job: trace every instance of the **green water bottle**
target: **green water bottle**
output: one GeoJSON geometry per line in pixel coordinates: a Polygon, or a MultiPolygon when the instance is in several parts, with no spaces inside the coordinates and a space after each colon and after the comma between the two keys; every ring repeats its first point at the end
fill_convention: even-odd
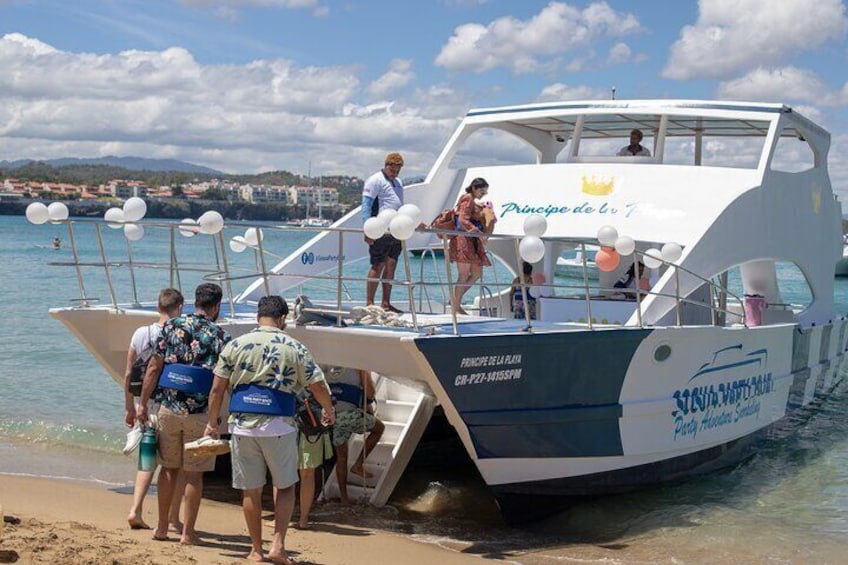
{"type": "Polygon", "coordinates": [[[155,470],[157,462],[157,441],[155,428],[145,426],[139,448],[139,453],[138,470],[151,472],[155,470]]]}

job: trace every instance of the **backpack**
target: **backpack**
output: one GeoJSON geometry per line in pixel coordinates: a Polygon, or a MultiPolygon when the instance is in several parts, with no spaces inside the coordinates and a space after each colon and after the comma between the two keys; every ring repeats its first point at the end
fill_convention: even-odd
{"type": "MultiPolygon", "coordinates": [[[[455,209],[451,208],[444,210],[436,216],[430,224],[430,229],[447,230],[457,230],[456,224],[457,214],[455,209]]],[[[450,238],[450,235],[442,234],[441,233],[436,235],[442,240],[446,237],[450,238]]]]}
{"type": "Polygon", "coordinates": [[[128,386],[128,392],[133,396],[141,396],[142,387],[149,362],[152,356],[154,347],[150,333],[150,328],[148,325],[148,340],[147,345],[137,357],[130,369],[130,376],[128,386]],[[147,351],[147,355],[143,354],[147,351]]]}
{"type": "Polygon", "coordinates": [[[299,429],[307,438],[312,444],[323,434],[329,431],[332,428],[323,424],[321,420],[322,407],[312,394],[307,394],[298,398],[294,419],[299,429]],[[309,438],[315,437],[314,441],[309,438]]]}

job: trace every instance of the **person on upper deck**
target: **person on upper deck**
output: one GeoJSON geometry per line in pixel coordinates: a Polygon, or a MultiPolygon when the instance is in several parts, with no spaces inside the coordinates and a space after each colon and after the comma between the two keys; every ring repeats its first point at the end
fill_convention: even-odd
{"type": "MultiPolygon", "coordinates": [[[[370,218],[378,215],[380,211],[388,209],[397,210],[403,205],[404,187],[398,176],[404,164],[403,157],[398,153],[389,153],[385,158],[383,168],[368,178],[364,184],[361,206],[363,222],[370,218]]],[[[366,302],[369,306],[374,304],[378,283],[375,279],[392,280],[394,275],[401,249],[401,242],[387,233],[378,239],[374,240],[366,236],[364,241],[368,244],[371,267],[367,275],[366,292],[366,302]]],[[[382,308],[393,312],[400,313],[398,309],[391,304],[392,283],[382,282],[382,308]]]]}
{"type": "Polygon", "coordinates": [[[630,134],[630,143],[621,149],[617,154],[619,156],[641,156],[650,157],[651,155],[650,151],[645,147],[640,144],[643,138],[643,133],[638,129],[633,129],[630,134]]]}

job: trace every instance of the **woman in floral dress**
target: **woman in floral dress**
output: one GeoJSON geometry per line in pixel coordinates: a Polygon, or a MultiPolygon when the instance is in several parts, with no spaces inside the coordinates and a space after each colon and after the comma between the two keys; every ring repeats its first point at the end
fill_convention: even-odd
{"type": "MultiPolygon", "coordinates": [[[[454,291],[454,302],[458,314],[468,314],[462,307],[462,298],[470,286],[481,277],[483,267],[491,265],[485,251],[483,239],[479,237],[463,236],[457,236],[450,239],[449,260],[457,264],[458,275],[454,291]]],[[[459,200],[456,206],[457,214],[457,230],[472,233],[483,233],[483,207],[477,201],[488,193],[488,184],[484,178],[475,178],[465,189],[465,193],[459,200]]]]}

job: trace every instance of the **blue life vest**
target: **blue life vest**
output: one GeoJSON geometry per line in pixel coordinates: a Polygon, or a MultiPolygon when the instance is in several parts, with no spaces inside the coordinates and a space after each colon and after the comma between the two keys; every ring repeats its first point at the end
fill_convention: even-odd
{"type": "Polygon", "coordinates": [[[229,412],[260,414],[292,417],[295,412],[295,395],[289,392],[272,388],[255,383],[237,385],[231,396],[229,407],[229,412]]]}
{"type": "Polygon", "coordinates": [[[214,376],[212,371],[202,367],[175,363],[164,365],[164,367],[158,383],[160,387],[173,389],[192,394],[203,394],[208,395],[211,389],[214,376]]]}
{"type": "Polygon", "coordinates": [[[332,383],[328,383],[332,395],[336,400],[350,403],[355,406],[361,407],[363,404],[363,390],[361,387],[348,383],[334,382],[332,383]]]}

